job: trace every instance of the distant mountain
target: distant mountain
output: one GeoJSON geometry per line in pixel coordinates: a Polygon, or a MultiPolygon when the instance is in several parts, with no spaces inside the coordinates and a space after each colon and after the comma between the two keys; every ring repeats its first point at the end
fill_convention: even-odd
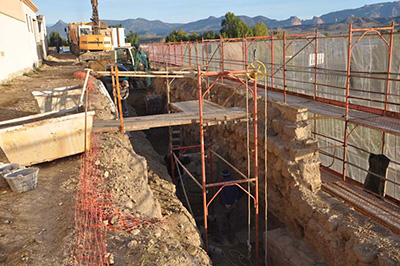
{"type": "Polygon", "coordinates": [[[358,17],[381,18],[389,18],[396,17],[400,16],[400,0],[395,2],[390,2],[374,4],[370,5],[366,5],[362,7],[354,9],[350,9],[339,11],[329,13],[321,16],[321,19],[326,23],[331,23],[340,22],[345,20],[349,17],[353,16],[358,17]]]}
{"type": "MultiPolygon", "coordinates": [[[[282,28],[292,32],[312,31],[317,27],[324,31],[340,32],[346,29],[351,22],[360,27],[370,27],[382,25],[388,25],[394,18],[397,22],[400,15],[400,1],[391,2],[368,5],[354,9],[350,9],[328,13],[319,17],[315,16],[311,19],[306,20],[302,20],[295,16],[292,16],[285,20],[280,20],[272,19],[262,16],[251,17],[245,16],[237,16],[252,28],[259,21],[264,22],[269,29],[273,29],[282,28]]],[[[113,25],[122,24],[127,31],[133,31],[138,33],[142,37],[167,36],[171,31],[181,29],[185,32],[192,33],[202,33],[208,31],[219,31],[221,27],[221,23],[224,17],[215,17],[211,16],[208,18],[188,23],[168,23],[157,20],[149,20],[142,18],[122,20],[102,20],[109,25],[113,25]]],[[[60,20],[54,25],[48,28],[48,32],[55,31],[60,32],[61,36],[65,37],[64,29],[68,24],[60,20]]]]}
{"type": "Polygon", "coordinates": [[[61,37],[65,38],[67,37],[66,34],[65,29],[68,25],[69,24],[61,20],[58,21],[58,22],[51,26],[48,26],[47,29],[48,34],[49,34],[53,31],[55,32],[59,32],[61,37]]]}
{"type": "Polygon", "coordinates": [[[166,23],[159,20],[149,20],[142,18],[136,18],[138,19],[116,20],[101,20],[109,25],[113,25],[122,24],[127,31],[128,32],[132,30],[136,32],[142,36],[148,33],[153,33],[157,35],[163,36],[167,34],[175,29],[181,28],[184,24],[176,23],[166,23]]]}
{"type": "Polygon", "coordinates": [[[390,18],[362,18],[352,16],[354,17],[350,17],[343,21],[338,23],[333,23],[327,24],[327,23],[315,25],[303,25],[287,27],[283,27],[282,29],[286,30],[292,34],[299,33],[309,32],[313,32],[317,28],[319,32],[324,34],[328,33],[337,35],[348,34],[349,28],[349,24],[353,24],[353,28],[368,28],[380,26],[389,26],[393,20],[398,25],[400,22],[400,17],[390,18]]]}

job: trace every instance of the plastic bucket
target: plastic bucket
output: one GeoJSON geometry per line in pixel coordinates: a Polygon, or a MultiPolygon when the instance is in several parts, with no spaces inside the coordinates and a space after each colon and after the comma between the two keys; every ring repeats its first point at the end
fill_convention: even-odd
{"type": "Polygon", "coordinates": [[[18,193],[24,192],[35,189],[37,185],[37,181],[39,168],[25,168],[27,169],[22,169],[5,175],[4,177],[7,181],[11,188],[14,192],[20,192],[18,193]]]}
{"type": "Polygon", "coordinates": [[[0,188],[4,188],[9,186],[7,181],[4,178],[5,175],[11,173],[24,167],[18,164],[2,164],[4,165],[0,165],[0,188]]]}

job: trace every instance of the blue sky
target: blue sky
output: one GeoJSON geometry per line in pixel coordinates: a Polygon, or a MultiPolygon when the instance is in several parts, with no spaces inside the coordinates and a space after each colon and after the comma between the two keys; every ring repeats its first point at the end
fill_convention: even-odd
{"type": "MultiPolygon", "coordinates": [[[[119,19],[136,18],[140,17],[152,20],[158,19],[167,22],[177,22],[181,23],[194,21],[212,16],[221,16],[229,11],[233,12],[237,15],[243,15],[254,16],[261,15],[275,19],[285,19],[293,15],[297,16],[303,19],[310,18],[315,15],[321,15],[328,12],[360,7],[366,4],[370,4],[390,1],[344,0],[329,1],[323,0],[233,0],[205,0],[201,1],[197,0],[150,0],[140,1],[128,0],[99,0],[99,14],[101,19],[119,19]]],[[[34,0],[35,4],[40,8],[39,13],[45,15],[49,25],[61,19],[67,22],[88,21],[91,16],[91,7],[90,0],[69,0],[65,1],[45,0],[34,0]]]]}

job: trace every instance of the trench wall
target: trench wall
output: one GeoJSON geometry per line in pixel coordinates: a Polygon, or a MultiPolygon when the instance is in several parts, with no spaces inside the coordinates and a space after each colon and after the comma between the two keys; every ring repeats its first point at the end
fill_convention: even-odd
{"type": "MultiPolygon", "coordinates": [[[[267,154],[264,148],[264,106],[264,100],[261,96],[258,100],[259,120],[259,177],[260,209],[264,209],[265,181],[264,169],[265,155],[267,155],[268,168],[268,212],[277,218],[285,229],[271,230],[266,234],[270,259],[277,265],[309,265],[320,263],[332,265],[399,265],[400,238],[373,221],[355,211],[341,201],[331,197],[321,190],[320,166],[317,141],[311,137],[311,132],[306,109],[277,102],[268,102],[267,118],[268,124],[267,154]]],[[[213,143],[213,148],[244,173],[247,173],[247,152],[246,123],[229,124],[208,127],[205,133],[206,143],[213,143]]],[[[212,90],[210,100],[226,107],[239,107],[246,108],[246,96],[243,91],[236,91],[217,84],[212,90]]],[[[192,79],[175,80],[171,86],[171,102],[198,100],[197,81],[192,79]]],[[[182,127],[185,144],[199,144],[199,125],[182,127]]],[[[159,79],[154,81],[155,93],[166,95],[166,80],[159,79]]],[[[254,101],[250,100],[249,110],[252,110],[254,101]]],[[[254,147],[254,140],[250,137],[250,147],[254,147]]]]}

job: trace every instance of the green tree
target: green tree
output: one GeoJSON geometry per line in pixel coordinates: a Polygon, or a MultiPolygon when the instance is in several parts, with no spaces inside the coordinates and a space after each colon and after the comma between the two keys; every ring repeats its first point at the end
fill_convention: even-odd
{"type": "Polygon", "coordinates": [[[254,36],[268,36],[269,34],[268,28],[266,26],[264,22],[260,21],[256,23],[253,28],[253,32],[254,36]]]}
{"type": "Polygon", "coordinates": [[[192,33],[192,34],[188,36],[189,40],[192,41],[201,40],[202,36],[200,36],[200,35],[196,33],[192,33]]]}
{"type": "Polygon", "coordinates": [[[178,31],[175,30],[169,34],[166,38],[166,42],[173,42],[188,41],[189,39],[189,37],[187,33],[183,32],[183,30],[181,29],[178,31]]]}
{"type": "Polygon", "coordinates": [[[53,46],[52,47],[56,46],[57,42],[58,42],[60,46],[65,46],[69,44],[65,38],[61,38],[59,32],[55,32],[53,31],[49,34],[48,39],[49,46],[53,46]]]}
{"type": "Polygon", "coordinates": [[[222,36],[225,38],[241,38],[247,36],[252,36],[253,34],[252,30],[247,24],[240,20],[240,18],[236,17],[234,13],[228,12],[225,16],[221,23],[222,27],[220,31],[222,36]]]}
{"type": "Polygon", "coordinates": [[[126,35],[127,42],[131,43],[131,47],[132,46],[138,47],[139,45],[139,35],[136,33],[132,31],[131,30],[127,36],[126,35]]]}
{"type": "Polygon", "coordinates": [[[208,31],[204,33],[200,36],[204,39],[214,39],[215,37],[215,33],[212,31],[208,31]]]}

